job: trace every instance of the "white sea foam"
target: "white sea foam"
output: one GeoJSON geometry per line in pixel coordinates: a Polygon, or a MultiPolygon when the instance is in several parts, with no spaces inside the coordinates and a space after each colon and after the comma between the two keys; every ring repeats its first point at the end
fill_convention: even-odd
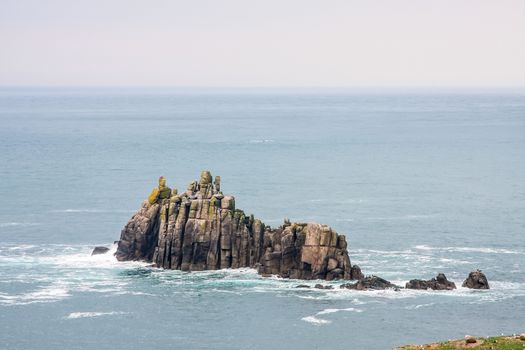
{"type": "Polygon", "coordinates": [[[512,250],[506,249],[490,248],[484,247],[433,247],[425,245],[416,245],[414,248],[419,250],[432,251],[460,252],[472,252],[476,253],[497,254],[525,254],[525,252],[521,251],[512,250]]]}
{"type": "Polygon", "coordinates": [[[0,295],[0,304],[13,305],[25,305],[35,303],[40,303],[55,302],[66,298],[70,296],[69,290],[61,286],[49,286],[31,292],[13,295],[5,294],[0,295]]]}
{"type": "Polygon", "coordinates": [[[69,314],[66,318],[69,319],[90,318],[104,316],[118,315],[127,314],[123,312],[116,312],[112,311],[114,312],[74,312],[69,314]]]}
{"type": "Polygon", "coordinates": [[[470,264],[471,262],[463,260],[454,259],[446,258],[442,258],[438,260],[443,263],[455,265],[456,264],[470,264]]]}
{"type": "MultiPolygon", "coordinates": [[[[18,265],[23,267],[20,272],[7,278],[0,278],[0,283],[36,281],[41,285],[48,285],[56,290],[37,290],[18,295],[0,294],[0,304],[19,304],[39,302],[50,302],[66,298],[75,292],[104,293],[115,295],[129,294],[134,295],[153,295],[129,288],[133,274],[116,275],[113,270],[127,270],[134,271],[138,267],[145,267],[149,263],[139,262],[118,262],[114,256],[117,246],[113,245],[110,251],[104,254],[90,256],[93,246],[79,245],[8,245],[2,247],[3,252],[0,256],[0,264],[9,263],[13,269],[18,265]],[[51,274],[42,273],[25,267],[40,265],[47,271],[56,271],[51,274]]],[[[353,301],[352,306],[376,302],[383,303],[391,299],[418,298],[429,295],[468,298],[466,302],[481,303],[503,300],[518,295],[525,294],[525,284],[491,281],[491,291],[474,291],[459,287],[461,281],[455,281],[459,288],[453,291],[388,290],[362,291],[339,289],[339,282],[313,281],[301,281],[280,278],[276,276],[264,278],[257,274],[256,269],[245,268],[195,272],[189,272],[155,269],[139,269],[137,274],[165,285],[173,286],[174,292],[225,293],[241,295],[248,293],[273,293],[276,297],[339,301],[353,301]],[[333,285],[334,289],[329,290],[313,288],[316,283],[320,283],[333,285]],[[308,284],[311,288],[303,289],[294,288],[299,284],[308,284]]],[[[457,261],[442,261],[437,257],[415,250],[383,251],[392,254],[392,258],[380,259],[372,259],[369,266],[365,266],[365,271],[371,271],[388,279],[398,285],[402,285],[414,275],[409,271],[419,271],[419,276],[423,273],[435,272],[436,263],[446,265],[455,264],[457,261]]],[[[369,250],[361,249],[353,256],[377,255],[382,250],[369,250]]],[[[332,313],[329,308],[319,315],[332,313]]],[[[460,276],[455,272],[453,276],[460,276]]]]}
{"type": "Polygon", "coordinates": [[[301,299],[318,300],[350,300],[355,301],[353,305],[361,305],[369,303],[369,301],[364,302],[356,298],[356,296],[378,300],[385,299],[397,299],[414,298],[419,296],[411,290],[404,290],[396,291],[392,289],[380,290],[368,290],[364,291],[356,290],[335,288],[330,290],[319,290],[305,289],[302,291],[309,291],[309,294],[297,294],[296,296],[301,299]],[[315,291],[318,293],[313,294],[311,293],[315,291]]]}
{"type": "Polygon", "coordinates": [[[300,320],[302,320],[306,322],[311,323],[315,325],[320,325],[327,324],[331,323],[331,321],[323,319],[318,318],[314,316],[306,316],[308,317],[304,317],[300,320]]]}
{"type": "Polygon", "coordinates": [[[414,310],[425,307],[429,307],[435,305],[435,303],[428,303],[426,304],[422,304],[410,305],[406,307],[405,308],[405,309],[410,310],[414,310]]]}
{"type": "Polygon", "coordinates": [[[349,308],[339,309],[335,308],[331,308],[325,309],[317,313],[317,315],[329,314],[343,311],[360,313],[364,310],[351,307],[349,308]]]}
{"type": "Polygon", "coordinates": [[[12,251],[22,251],[32,249],[36,247],[35,245],[21,244],[23,245],[11,246],[13,247],[8,247],[7,250],[12,251]]]}
{"type": "Polygon", "coordinates": [[[328,324],[332,322],[332,321],[320,318],[317,316],[330,314],[340,312],[353,312],[360,313],[364,310],[351,307],[349,308],[340,308],[342,309],[334,308],[328,308],[316,313],[315,315],[307,316],[302,318],[301,320],[311,323],[315,325],[319,325],[328,324]]]}
{"type": "Polygon", "coordinates": [[[0,223],[0,226],[1,228],[6,227],[18,227],[35,226],[40,225],[39,223],[25,222],[7,222],[3,223],[0,223]]]}
{"type": "Polygon", "coordinates": [[[524,292],[525,294],[525,283],[512,282],[508,281],[489,281],[489,284],[492,289],[499,290],[520,290],[524,292]]]}
{"type": "Polygon", "coordinates": [[[125,295],[142,296],[155,296],[155,294],[148,293],[144,292],[124,291],[119,291],[113,294],[118,295],[125,295]]]}
{"type": "Polygon", "coordinates": [[[74,254],[60,254],[52,256],[45,256],[37,258],[39,263],[56,265],[62,267],[74,269],[81,268],[109,268],[122,267],[120,268],[147,266],[148,264],[144,262],[118,262],[114,255],[117,249],[117,245],[115,244],[111,246],[109,251],[103,254],[91,255],[92,247],[89,247],[81,252],[74,254]]]}

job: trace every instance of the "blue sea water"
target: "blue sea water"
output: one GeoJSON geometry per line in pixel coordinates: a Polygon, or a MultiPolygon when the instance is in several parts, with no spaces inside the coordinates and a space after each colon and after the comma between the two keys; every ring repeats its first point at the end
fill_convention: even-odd
{"type": "Polygon", "coordinates": [[[397,92],[230,90],[1,88],[0,101],[0,349],[269,349],[323,349],[327,348],[386,349],[398,345],[477,335],[525,332],[525,94],[517,92],[397,92]],[[95,244],[111,247],[126,222],[155,185],[159,175],[166,175],[169,185],[183,190],[204,168],[221,177],[223,192],[235,195],[237,206],[276,227],[286,216],[295,221],[314,221],[328,224],[348,238],[350,258],[368,274],[376,274],[401,285],[413,278],[430,278],[442,271],[460,287],[456,291],[400,291],[298,290],[293,287],[302,282],[275,278],[261,278],[251,269],[188,273],[153,269],[140,262],[117,263],[111,253],[92,257],[90,253],[95,244]],[[478,268],[488,274],[491,291],[468,290],[460,286],[469,272],[478,268]]]}

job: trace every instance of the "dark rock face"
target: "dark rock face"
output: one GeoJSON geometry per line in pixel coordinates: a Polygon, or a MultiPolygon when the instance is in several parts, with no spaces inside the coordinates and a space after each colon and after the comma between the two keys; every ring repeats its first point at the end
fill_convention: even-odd
{"type": "Polygon", "coordinates": [[[329,290],[333,289],[333,286],[329,285],[327,285],[317,284],[313,287],[317,289],[322,289],[329,290]]]}
{"type": "MultiPolygon", "coordinates": [[[[347,250],[347,243],[344,235],[339,235],[327,225],[312,223],[291,223],[287,221],[278,228],[274,229],[266,225],[252,215],[246,215],[242,210],[235,208],[235,198],[220,193],[220,177],[213,178],[207,170],[201,173],[200,181],[191,182],[187,190],[179,195],[174,188],[169,198],[159,198],[152,204],[145,200],[139,211],[131,218],[122,231],[116,254],[117,260],[141,260],[153,262],[155,266],[168,269],[178,269],[186,271],[195,271],[247,267],[257,268],[259,273],[264,276],[271,274],[287,278],[308,279],[351,279],[351,265],[347,250]]],[[[354,269],[354,276],[359,276],[360,268],[354,269]]]]}
{"type": "Polygon", "coordinates": [[[449,290],[456,289],[455,283],[447,280],[446,276],[442,273],[439,273],[436,278],[432,278],[431,280],[426,280],[414,279],[407,282],[405,288],[410,289],[420,289],[424,290],[428,289],[437,290],[449,290]]]}
{"type": "Polygon", "coordinates": [[[365,277],[360,268],[358,265],[354,265],[351,267],[350,274],[350,279],[353,280],[360,280],[364,278],[365,277]]]}
{"type": "Polygon", "coordinates": [[[398,291],[399,287],[384,279],[377,276],[369,276],[362,279],[355,283],[351,283],[341,284],[340,288],[352,289],[357,290],[373,290],[394,289],[398,291]]]}
{"type": "Polygon", "coordinates": [[[98,246],[94,248],[91,254],[92,255],[97,255],[107,253],[110,249],[106,247],[100,246],[98,246]]]}
{"type": "Polygon", "coordinates": [[[464,287],[474,289],[490,289],[489,284],[487,279],[484,273],[483,273],[479,270],[470,273],[466,280],[463,282],[462,287],[464,287]]]}

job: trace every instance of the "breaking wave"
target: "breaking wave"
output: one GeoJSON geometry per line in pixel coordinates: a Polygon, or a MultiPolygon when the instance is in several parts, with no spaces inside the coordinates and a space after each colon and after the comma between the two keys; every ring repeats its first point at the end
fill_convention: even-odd
{"type": "Polygon", "coordinates": [[[90,318],[104,316],[118,315],[127,314],[123,312],[74,312],[65,317],[69,319],[90,318]]]}

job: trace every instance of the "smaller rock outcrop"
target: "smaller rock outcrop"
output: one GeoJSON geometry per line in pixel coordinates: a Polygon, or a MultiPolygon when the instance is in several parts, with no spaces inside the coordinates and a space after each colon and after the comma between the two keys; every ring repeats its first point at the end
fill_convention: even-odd
{"type": "Polygon", "coordinates": [[[390,289],[399,290],[400,287],[384,279],[377,276],[371,275],[373,276],[368,276],[362,279],[355,283],[346,283],[341,285],[340,288],[350,289],[357,290],[377,290],[390,289]]]}
{"type": "Polygon", "coordinates": [[[93,250],[91,254],[92,255],[98,255],[107,253],[110,249],[106,247],[102,246],[96,246],[93,250]]]}
{"type": "Polygon", "coordinates": [[[479,270],[470,273],[466,280],[463,282],[462,287],[470,288],[473,289],[490,289],[488,281],[484,273],[479,270]]]}
{"type": "Polygon", "coordinates": [[[405,288],[410,289],[414,289],[425,290],[429,289],[436,290],[451,290],[456,289],[455,283],[451,281],[448,281],[446,277],[443,273],[439,273],[436,277],[429,280],[414,279],[407,282],[405,288]]]}
{"type": "Polygon", "coordinates": [[[353,280],[360,280],[364,278],[365,277],[361,270],[361,268],[357,265],[352,265],[352,267],[350,269],[350,279],[353,280]]]}

